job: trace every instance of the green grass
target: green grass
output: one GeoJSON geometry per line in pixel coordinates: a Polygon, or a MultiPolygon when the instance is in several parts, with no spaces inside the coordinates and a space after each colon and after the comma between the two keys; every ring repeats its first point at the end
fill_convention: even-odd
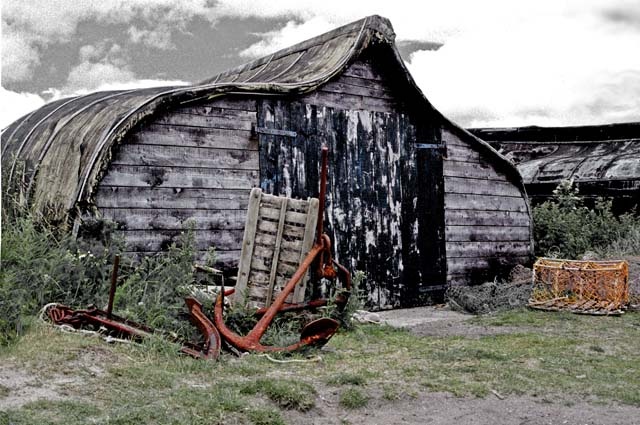
{"type": "MultiPolygon", "coordinates": [[[[620,317],[598,317],[519,310],[471,319],[474,324],[490,327],[509,327],[511,333],[472,338],[458,337],[417,337],[408,332],[381,326],[362,326],[351,332],[339,332],[330,342],[331,351],[321,352],[322,362],[277,364],[263,356],[249,355],[240,359],[225,354],[217,363],[200,361],[176,355],[174,345],[157,340],[141,345],[108,345],[97,338],[59,332],[49,327],[37,324],[14,345],[0,348],[0,366],[29,373],[37,373],[39,385],[57,390],[64,398],[56,401],[39,400],[0,413],[0,423],[30,424],[34,423],[99,424],[176,423],[204,424],[229,423],[283,424],[291,412],[312,419],[315,409],[338,405],[348,409],[356,409],[376,400],[376,406],[391,407],[396,400],[429,391],[444,391],[460,396],[488,396],[492,390],[504,395],[525,395],[560,403],[570,403],[584,400],[596,403],[612,402],[640,406],[640,313],[628,313],[620,317]]],[[[4,382],[0,397],[10,394],[12,387],[4,382]]],[[[304,359],[301,354],[293,354],[293,359],[304,359]]]]}
{"type": "Polygon", "coordinates": [[[266,396],[280,407],[286,409],[293,409],[301,411],[306,411],[315,406],[315,390],[310,384],[298,381],[269,378],[261,378],[256,380],[245,383],[240,390],[241,394],[253,395],[258,394],[266,396]]]}
{"type": "Polygon", "coordinates": [[[361,390],[355,387],[351,387],[342,391],[341,395],[340,393],[339,405],[347,409],[356,409],[365,407],[368,403],[369,399],[368,395],[361,390]]]}

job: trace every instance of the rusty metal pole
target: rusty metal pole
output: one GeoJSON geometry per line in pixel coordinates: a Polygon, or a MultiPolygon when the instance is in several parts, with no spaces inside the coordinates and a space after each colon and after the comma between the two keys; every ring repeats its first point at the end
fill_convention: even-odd
{"type": "Polygon", "coordinates": [[[107,308],[107,318],[111,319],[116,288],[117,284],[118,271],[120,256],[115,254],[114,260],[111,277],[111,284],[109,294],[109,298],[107,308]]]}
{"type": "Polygon", "coordinates": [[[324,210],[325,206],[326,188],[327,173],[328,161],[328,147],[324,144],[321,151],[322,160],[321,177],[320,185],[319,202],[318,218],[317,223],[317,228],[316,241],[320,241],[322,237],[323,229],[324,210]]]}

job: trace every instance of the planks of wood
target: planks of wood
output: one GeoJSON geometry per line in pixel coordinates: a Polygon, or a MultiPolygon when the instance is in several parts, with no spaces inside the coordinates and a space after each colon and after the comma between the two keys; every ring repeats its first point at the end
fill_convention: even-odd
{"type": "Polygon", "coordinates": [[[381,72],[380,72],[369,64],[365,62],[360,61],[356,61],[343,71],[343,75],[353,77],[361,78],[370,80],[383,81],[384,77],[381,72]]]}
{"type": "Polygon", "coordinates": [[[472,149],[468,145],[456,144],[446,144],[447,152],[447,159],[455,161],[478,162],[483,162],[484,160],[480,154],[480,153],[472,149]]]}
{"type": "Polygon", "coordinates": [[[513,266],[517,264],[527,264],[532,258],[528,256],[503,256],[504,257],[460,258],[450,258],[447,262],[447,270],[450,275],[467,274],[480,271],[487,270],[496,272],[496,267],[501,268],[513,266]]]}
{"type": "Polygon", "coordinates": [[[128,143],[132,144],[147,145],[182,146],[189,147],[216,148],[238,149],[249,150],[258,150],[258,141],[251,139],[251,130],[226,129],[183,126],[176,126],[168,124],[150,124],[135,132],[128,136],[128,143]]]}
{"type": "Polygon", "coordinates": [[[327,92],[348,94],[358,96],[363,96],[372,98],[385,99],[392,101],[395,101],[391,91],[386,88],[383,84],[374,82],[368,80],[358,79],[350,77],[345,77],[350,79],[346,83],[345,78],[339,78],[337,81],[329,82],[322,86],[320,90],[327,92]],[[363,85],[360,81],[369,81],[370,85],[363,85]],[[358,84],[357,85],[351,84],[355,79],[358,84]]]}
{"type": "Polygon", "coordinates": [[[484,195],[493,195],[509,197],[515,197],[522,198],[523,196],[520,190],[511,183],[505,180],[470,179],[463,177],[445,177],[445,193],[475,194],[484,195]]]}
{"type": "Polygon", "coordinates": [[[257,151],[230,149],[172,146],[122,144],[111,165],[137,165],[170,166],[178,165],[202,168],[213,168],[247,170],[258,170],[259,155],[257,151]]]}
{"type": "Polygon", "coordinates": [[[340,110],[363,110],[379,112],[391,113],[395,112],[397,108],[397,104],[391,100],[357,95],[342,93],[337,93],[326,91],[321,89],[301,98],[299,101],[312,105],[329,107],[340,110]]]}
{"type": "Polygon", "coordinates": [[[175,209],[161,209],[153,208],[141,209],[119,208],[104,208],[100,210],[104,218],[109,219],[117,223],[121,229],[132,230],[178,230],[191,228],[195,230],[243,230],[246,212],[242,210],[175,209]]]}
{"type": "Polygon", "coordinates": [[[509,181],[503,174],[497,172],[492,166],[487,163],[467,162],[444,159],[443,170],[445,178],[450,177],[464,177],[483,180],[490,180],[509,181]]]}
{"type": "MultiPolygon", "coordinates": [[[[268,306],[297,269],[301,260],[310,248],[313,241],[314,225],[317,213],[318,200],[305,201],[263,194],[261,190],[256,188],[251,191],[250,200],[243,237],[241,259],[236,287],[237,291],[233,298],[233,303],[244,303],[248,300],[256,306],[268,306]]],[[[304,281],[296,286],[296,290],[286,298],[291,302],[302,302],[304,298],[304,281]]]]}
{"type": "Polygon", "coordinates": [[[246,210],[248,205],[249,189],[233,189],[229,190],[223,189],[178,188],[144,187],[127,187],[109,186],[101,184],[97,190],[96,199],[96,204],[99,209],[106,208],[141,208],[192,209],[231,210],[246,210]]]}
{"type": "MultiPolygon", "coordinates": [[[[165,250],[173,242],[179,241],[181,234],[184,234],[184,230],[119,230],[114,233],[118,236],[122,236],[125,241],[126,251],[144,252],[165,250]]],[[[206,250],[213,247],[222,251],[235,250],[239,250],[241,245],[243,230],[215,230],[194,232],[194,243],[197,250],[206,250]]]]}
{"type": "Polygon", "coordinates": [[[252,112],[256,111],[256,99],[233,95],[225,95],[206,101],[205,103],[193,104],[187,104],[179,108],[177,111],[198,113],[204,115],[210,115],[214,111],[220,109],[229,110],[227,109],[252,112]]]}
{"type": "Polygon", "coordinates": [[[447,258],[455,258],[459,257],[474,258],[501,256],[515,256],[513,257],[527,256],[531,254],[531,247],[529,241],[517,242],[510,241],[472,242],[458,242],[446,241],[446,248],[447,258]]]}
{"type": "Polygon", "coordinates": [[[381,97],[383,98],[389,96],[394,97],[393,91],[390,87],[388,83],[385,81],[372,80],[370,79],[360,77],[348,76],[342,73],[335,81],[335,82],[352,86],[355,86],[372,89],[376,92],[383,95],[373,97],[381,97]]]}
{"type": "Polygon", "coordinates": [[[443,129],[441,135],[443,144],[446,144],[447,148],[455,146],[461,147],[459,148],[463,149],[471,149],[469,143],[462,140],[457,136],[447,129],[443,129]]]}
{"type": "MultiPolygon", "coordinates": [[[[230,250],[226,251],[220,250],[215,250],[215,265],[221,267],[232,269],[237,267],[239,256],[240,258],[240,250],[230,250]]],[[[138,261],[142,260],[144,257],[157,255],[158,251],[124,251],[123,255],[138,261]]],[[[194,262],[201,263],[205,263],[209,258],[209,250],[196,250],[194,253],[194,262]]]]}
{"type": "Polygon", "coordinates": [[[512,226],[498,226],[494,227],[486,226],[445,226],[445,235],[447,241],[452,242],[477,242],[506,241],[504,240],[526,242],[530,241],[530,230],[529,226],[522,227],[512,226]]]}
{"type": "Polygon", "coordinates": [[[445,225],[450,226],[530,226],[530,218],[529,214],[525,212],[509,211],[488,211],[464,209],[463,210],[447,209],[445,212],[445,225]]]}
{"type": "Polygon", "coordinates": [[[230,110],[225,110],[224,113],[217,115],[203,115],[192,113],[177,112],[175,111],[159,117],[154,123],[161,124],[167,124],[180,126],[198,127],[243,130],[251,130],[252,126],[256,121],[256,114],[253,112],[230,110]]]}
{"type": "Polygon", "coordinates": [[[527,213],[528,209],[524,199],[519,197],[506,197],[490,195],[469,194],[445,193],[445,209],[449,209],[484,210],[509,211],[527,213]]]}
{"type": "Polygon", "coordinates": [[[259,174],[257,170],[212,169],[188,167],[172,167],[125,165],[115,165],[111,167],[100,184],[111,186],[144,187],[198,188],[223,189],[249,189],[259,183],[259,174]]]}

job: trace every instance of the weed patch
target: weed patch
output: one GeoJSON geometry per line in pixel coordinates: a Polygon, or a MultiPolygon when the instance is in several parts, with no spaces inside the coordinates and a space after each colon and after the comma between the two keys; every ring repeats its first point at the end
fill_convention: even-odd
{"type": "Polygon", "coordinates": [[[361,390],[357,388],[351,387],[342,391],[340,395],[339,401],[339,405],[347,409],[358,409],[367,406],[369,401],[369,397],[361,390]]]}
{"type": "Polygon", "coordinates": [[[366,384],[366,379],[363,375],[350,373],[343,373],[345,374],[336,375],[331,377],[327,380],[327,384],[340,386],[345,385],[356,385],[360,386],[366,384]]]}
{"type": "Polygon", "coordinates": [[[278,379],[259,379],[254,381],[244,384],[240,390],[241,394],[252,395],[260,394],[266,396],[280,407],[286,409],[293,409],[305,412],[315,406],[315,390],[311,385],[304,382],[278,379]]]}
{"type": "Polygon", "coordinates": [[[251,422],[255,425],[284,425],[285,423],[282,417],[278,411],[270,409],[253,409],[248,412],[248,416],[251,422]]]}

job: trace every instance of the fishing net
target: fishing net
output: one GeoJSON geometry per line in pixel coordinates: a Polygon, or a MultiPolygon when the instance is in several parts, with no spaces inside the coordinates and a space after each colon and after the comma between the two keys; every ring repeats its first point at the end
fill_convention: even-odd
{"type": "Polygon", "coordinates": [[[532,286],[531,271],[532,270],[518,264],[510,273],[508,278],[503,281],[497,280],[473,286],[452,286],[447,289],[447,297],[449,305],[454,309],[475,314],[483,314],[526,306],[531,295],[532,286]]]}
{"type": "Polygon", "coordinates": [[[575,312],[591,314],[621,314],[629,303],[629,289],[628,266],[627,261],[581,261],[557,259],[539,258],[534,265],[533,289],[529,306],[535,308],[549,310],[567,310],[575,312]]]}

